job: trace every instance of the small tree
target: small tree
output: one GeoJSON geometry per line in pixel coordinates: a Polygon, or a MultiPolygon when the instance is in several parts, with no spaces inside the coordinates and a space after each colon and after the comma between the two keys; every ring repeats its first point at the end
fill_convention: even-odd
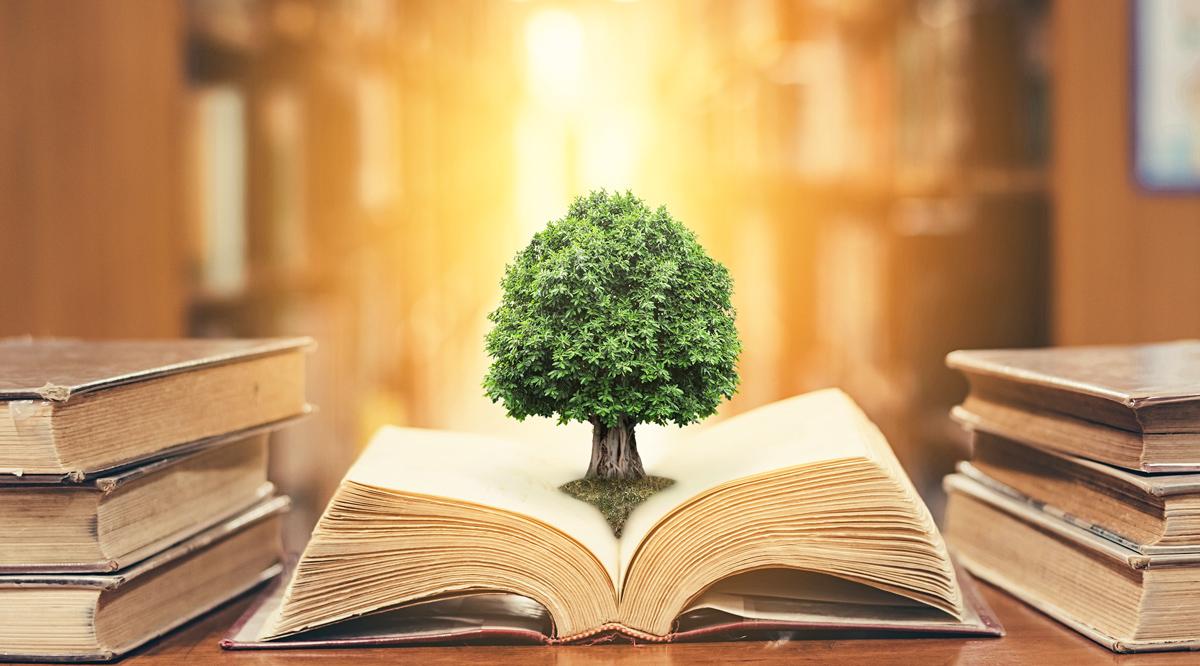
{"type": "Polygon", "coordinates": [[[494,325],[485,342],[493,361],[484,383],[487,396],[504,404],[509,415],[521,421],[528,416],[557,416],[559,422],[586,421],[593,425],[592,452],[587,477],[634,479],[645,476],[634,435],[637,423],[688,425],[712,414],[721,400],[732,396],[739,382],[735,367],[741,349],[731,303],[732,281],[726,268],[707,255],[693,233],[661,207],[653,211],[631,193],[611,194],[601,191],[575,199],[564,218],[549,223],[504,271],[502,304],[488,316],[494,325]]]}

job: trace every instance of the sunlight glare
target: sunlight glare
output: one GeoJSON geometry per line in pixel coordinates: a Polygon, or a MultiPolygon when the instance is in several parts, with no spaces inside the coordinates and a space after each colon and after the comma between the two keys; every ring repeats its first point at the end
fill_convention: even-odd
{"type": "Polygon", "coordinates": [[[582,90],[582,76],[584,68],[584,34],[583,27],[578,17],[571,13],[560,9],[547,9],[536,12],[527,22],[525,34],[529,83],[535,96],[546,103],[560,105],[569,105],[578,100],[582,90]]]}

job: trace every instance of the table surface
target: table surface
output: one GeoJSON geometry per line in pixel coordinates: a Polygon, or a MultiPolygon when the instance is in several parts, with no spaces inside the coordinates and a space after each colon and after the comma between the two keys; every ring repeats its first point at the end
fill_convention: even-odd
{"type": "Polygon", "coordinates": [[[1194,653],[1114,654],[982,581],[981,590],[1008,632],[1004,638],[954,639],[930,638],[849,640],[822,638],[790,641],[656,645],[388,648],[333,650],[222,651],[216,643],[249,605],[251,598],[243,598],[139,650],[119,663],[123,666],[145,666],[184,662],[233,666],[256,666],[353,661],[370,664],[397,663],[446,664],[474,663],[581,665],[585,666],[616,663],[651,664],[719,664],[745,662],[760,664],[817,662],[886,664],[895,663],[944,664],[1052,664],[1057,665],[1122,662],[1153,664],[1200,663],[1200,656],[1194,653]]]}

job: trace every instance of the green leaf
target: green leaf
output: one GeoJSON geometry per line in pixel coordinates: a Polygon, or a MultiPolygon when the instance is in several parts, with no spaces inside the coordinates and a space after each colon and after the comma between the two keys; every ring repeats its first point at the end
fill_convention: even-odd
{"type": "Polygon", "coordinates": [[[565,217],[550,222],[505,269],[501,305],[487,317],[494,325],[484,342],[493,362],[483,383],[487,397],[503,403],[511,416],[520,419],[533,415],[555,417],[561,422],[585,421],[594,414],[611,427],[623,416],[634,422],[690,424],[712,414],[721,401],[733,395],[739,383],[735,365],[741,351],[731,303],[732,281],[727,269],[707,255],[693,233],[661,207],[653,211],[632,193],[614,194],[600,191],[575,199],[565,217]]]}

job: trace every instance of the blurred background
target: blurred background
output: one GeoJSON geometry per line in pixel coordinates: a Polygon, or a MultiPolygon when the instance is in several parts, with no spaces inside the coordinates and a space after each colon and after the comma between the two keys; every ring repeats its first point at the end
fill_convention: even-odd
{"type": "Polygon", "coordinates": [[[321,413],[277,440],[272,475],[297,501],[292,538],[301,539],[373,429],[385,422],[494,432],[513,428],[482,395],[483,339],[505,262],[576,195],[593,188],[631,189],[652,205],[665,204],[733,272],[743,352],[741,393],[720,412],[726,415],[832,384],[846,389],[880,425],[937,514],[941,479],[966,446],[946,415],[966,387],[942,362],[950,349],[1161,340],[1200,336],[1200,6],[1195,0],[674,0],[549,2],[437,0],[3,0],[0,17],[0,335],[120,337],[312,335],[317,341],[308,394],[321,413]]]}

